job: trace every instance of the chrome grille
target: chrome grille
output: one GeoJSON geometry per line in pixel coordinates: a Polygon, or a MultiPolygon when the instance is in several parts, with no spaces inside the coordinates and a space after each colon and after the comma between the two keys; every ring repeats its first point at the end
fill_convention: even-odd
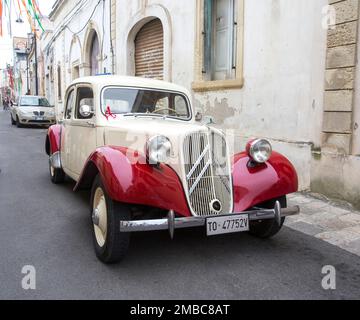
{"type": "Polygon", "coordinates": [[[194,215],[199,216],[205,216],[230,213],[232,209],[232,188],[230,174],[230,168],[225,139],[217,133],[211,132],[210,134],[206,133],[194,133],[186,137],[184,143],[184,160],[188,199],[194,215]],[[215,200],[220,200],[222,207],[221,212],[217,212],[211,209],[211,203],[215,200]]]}

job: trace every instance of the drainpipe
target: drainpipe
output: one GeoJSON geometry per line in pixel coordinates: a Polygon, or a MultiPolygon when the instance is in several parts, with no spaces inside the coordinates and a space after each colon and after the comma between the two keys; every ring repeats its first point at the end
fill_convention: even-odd
{"type": "Polygon", "coordinates": [[[115,73],[115,58],[114,60],[115,55],[114,50],[112,38],[112,0],[109,0],[109,11],[110,19],[109,17],[110,25],[110,41],[111,59],[111,63],[112,75],[116,74],[115,73]]]}
{"type": "Polygon", "coordinates": [[[37,48],[37,40],[36,29],[34,32],[34,47],[35,65],[35,86],[36,94],[34,95],[38,96],[39,95],[39,91],[38,74],[38,65],[37,48]]]}

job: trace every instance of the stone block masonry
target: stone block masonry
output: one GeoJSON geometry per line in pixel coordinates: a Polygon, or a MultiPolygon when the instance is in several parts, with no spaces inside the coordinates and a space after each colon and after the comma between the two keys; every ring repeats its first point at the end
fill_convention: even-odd
{"type": "Polygon", "coordinates": [[[336,22],[334,27],[328,30],[327,55],[325,81],[324,116],[323,129],[323,147],[328,147],[337,149],[339,153],[351,154],[352,150],[353,117],[356,64],[359,10],[359,0],[329,0],[329,4],[333,6],[336,11],[336,22]]]}

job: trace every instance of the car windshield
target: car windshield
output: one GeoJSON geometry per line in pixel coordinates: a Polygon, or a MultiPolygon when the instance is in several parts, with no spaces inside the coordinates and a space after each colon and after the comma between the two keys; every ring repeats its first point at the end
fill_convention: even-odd
{"type": "Polygon", "coordinates": [[[20,101],[20,106],[23,107],[50,107],[50,105],[47,99],[42,97],[22,97],[20,101]]]}
{"type": "Polygon", "coordinates": [[[111,111],[112,114],[135,115],[142,115],[159,116],[177,118],[188,121],[191,115],[188,100],[184,95],[176,92],[171,92],[155,90],[124,88],[108,88],[104,90],[102,105],[104,113],[111,111]]]}

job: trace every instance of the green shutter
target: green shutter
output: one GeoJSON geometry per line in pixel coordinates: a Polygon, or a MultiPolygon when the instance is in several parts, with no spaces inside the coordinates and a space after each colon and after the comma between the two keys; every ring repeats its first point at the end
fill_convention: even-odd
{"type": "Polygon", "coordinates": [[[203,69],[204,68],[203,72],[207,74],[211,72],[211,57],[212,43],[213,21],[213,9],[214,1],[212,0],[204,0],[204,65],[203,69]]]}

